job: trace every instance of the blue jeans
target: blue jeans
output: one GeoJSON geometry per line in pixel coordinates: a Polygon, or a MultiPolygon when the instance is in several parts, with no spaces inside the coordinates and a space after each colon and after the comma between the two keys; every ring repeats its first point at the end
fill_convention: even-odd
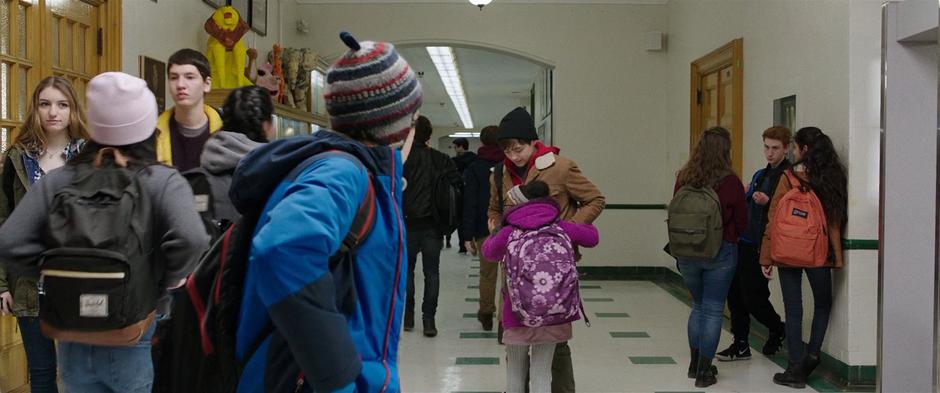
{"type": "Polygon", "coordinates": [[[804,356],[802,326],[803,309],[802,286],[802,274],[805,272],[812,291],[814,302],[814,308],[810,339],[807,351],[819,355],[828,326],[832,303],[832,287],[831,268],[779,268],[779,278],[784,302],[786,326],[788,357],[789,362],[795,364],[802,362],[804,356]]]}
{"type": "Polygon", "coordinates": [[[47,338],[40,333],[40,319],[36,317],[18,317],[17,320],[23,341],[24,348],[26,353],[31,387],[31,393],[57,393],[56,372],[56,352],[54,341],[47,338]]]}
{"type": "Polygon", "coordinates": [[[68,393],[151,393],[154,375],[151,353],[151,339],[157,323],[153,323],[138,343],[133,346],[119,347],[96,346],[77,343],[60,342],[58,347],[59,363],[65,388],[68,393]]]}
{"type": "Polygon", "coordinates": [[[685,283],[691,294],[693,302],[692,308],[688,322],[688,336],[690,348],[699,350],[700,357],[710,359],[714,357],[718,344],[722,327],[723,311],[728,292],[736,271],[737,257],[737,248],[735,244],[728,242],[723,242],[718,254],[714,260],[710,261],[679,259],[678,264],[685,283]]]}

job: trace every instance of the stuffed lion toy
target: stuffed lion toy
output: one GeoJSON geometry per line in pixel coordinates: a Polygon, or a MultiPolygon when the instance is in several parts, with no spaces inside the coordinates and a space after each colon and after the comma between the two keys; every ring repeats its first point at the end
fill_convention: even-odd
{"type": "Polygon", "coordinates": [[[206,22],[204,27],[209,36],[207,44],[207,56],[211,69],[211,88],[230,89],[252,85],[251,81],[243,74],[246,63],[247,49],[242,38],[251,27],[241,18],[236,10],[230,6],[224,6],[217,9],[206,22]]]}

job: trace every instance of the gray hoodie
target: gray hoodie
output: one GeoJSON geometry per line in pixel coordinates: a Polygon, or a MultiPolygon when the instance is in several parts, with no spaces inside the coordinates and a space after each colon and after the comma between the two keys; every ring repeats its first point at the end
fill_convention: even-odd
{"type": "Polygon", "coordinates": [[[215,221],[226,219],[233,222],[241,216],[231,203],[228,196],[232,175],[240,159],[253,149],[262,145],[249,139],[246,135],[236,132],[220,131],[213,134],[211,138],[206,142],[201,158],[201,167],[193,170],[204,174],[210,186],[213,208],[212,217],[207,217],[215,221]]]}

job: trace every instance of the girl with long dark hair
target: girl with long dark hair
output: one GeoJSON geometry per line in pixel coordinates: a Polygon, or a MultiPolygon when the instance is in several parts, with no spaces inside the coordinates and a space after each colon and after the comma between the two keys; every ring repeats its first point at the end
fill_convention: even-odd
{"type": "Polygon", "coordinates": [[[760,255],[760,260],[765,277],[771,278],[774,265],[779,267],[780,283],[784,301],[788,355],[788,366],[785,372],[774,375],[773,380],[777,384],[803,389],[808,377],[819,364],[821,347],[828,326],[832,302],[832,282],[831,269],[843,267],[841,240],[842,231],[847,221],[847,175],[830,138],[817,127],[806,127],[799,130],[794,139],[794,150],[795,162],[792,172],[801,185],[815,192],[822,205],[828,227],[829,249],[826,265],[815,268],[803,268],[789,267],[771,258],[771,231],[778,202],[793,186],[787,177],[781,177],[768,213],[768,222],[760,255]],[[810,340],[804,354],[802,335],[803,300],[802,295],[802,277],[805,272],[813,293],[814,309],[810,340]]]}
{"type": "Polygon", "coordinates": [[[706,387],[717,383],[717,368],[712,364],[720,337],[724,306],[730,286],[736,272],[738,239],[746,228],[747,220],[745,194],[741,179],[733,172],[731,164],[731,140],[729,131],[721,127],[714,127],[705,130],[692,152],[689,160],[679,172],[674,192],[678,193],[682,187],[713,188],[718,195],[722,222],[722,242],[717,255],[709,260],[678,258],[678,265],[684,281],[692,296],[693,303],[688,322],[688,335],[691,357],[688,373],[688,378],[695,378],[696,387],[706,387]]]}

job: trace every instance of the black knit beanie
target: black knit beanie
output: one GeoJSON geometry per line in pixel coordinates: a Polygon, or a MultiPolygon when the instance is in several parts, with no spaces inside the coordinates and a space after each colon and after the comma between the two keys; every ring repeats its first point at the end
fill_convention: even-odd
{"type": "Polygon", "coordinates": [[[526,111],[524,107],[518,107],[507,114],[500,122],[497,135],[498,140],[508,139],[533,140],[538,140],[539,137],[536,131],[532,116],[526,111]]]}

